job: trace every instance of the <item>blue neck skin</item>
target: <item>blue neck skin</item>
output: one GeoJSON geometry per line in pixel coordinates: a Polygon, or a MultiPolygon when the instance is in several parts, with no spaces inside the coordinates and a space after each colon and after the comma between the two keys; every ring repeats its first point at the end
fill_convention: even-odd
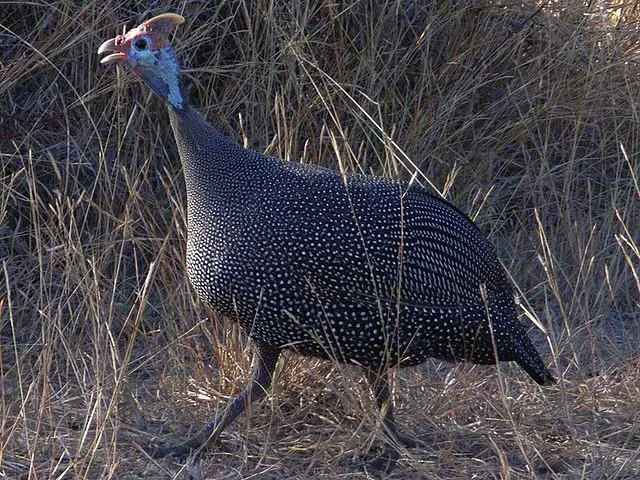
{"type": "Polygon", "coordinates": [[[138,63],[134,70],[143,80],[155,94],[161,98],[171,107],[177,110],[182,110],[186,105],[180,79],[180,71],[178,67],[175,55],[171,47],[169,46],[160,49],[153,53],[155,57],[153,66],[146,67],[143,62],[138,63]]]}

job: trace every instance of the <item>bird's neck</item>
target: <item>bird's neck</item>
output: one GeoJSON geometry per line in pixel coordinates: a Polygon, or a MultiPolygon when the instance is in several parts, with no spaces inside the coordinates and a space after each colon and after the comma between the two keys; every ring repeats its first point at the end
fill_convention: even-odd
{"type": "Polygon", "coordinates": [[[172,108],[181,109],[186,105],[186,101],[182,84],[182,79],[175,55],[171,47],[167,46],[154,52],[155,59],[155,65],[151,67],[136,65],[134,71],[147,85],[152,91],[160,97],[172,108]]]}
{"type": "Polygon", "coordinates": [[[181,108],[174,108],[169,105],[169,117],[181,159],[186,184],[188,204],[191,218],[198,212],[191,211],[200,199],[207,197],[207,201],[211,201],[214,196],[217,202],[223,197],[228,197],[229,179],[241,174],[246,170],[247,151],[209,124],[203,116],[185,102],[181,108]]]}

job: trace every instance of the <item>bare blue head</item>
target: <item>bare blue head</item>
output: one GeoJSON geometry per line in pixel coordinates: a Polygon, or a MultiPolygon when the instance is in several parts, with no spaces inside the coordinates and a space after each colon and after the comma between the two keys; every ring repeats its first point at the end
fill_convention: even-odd
{"type": "Polygon", "coordinates": [[[144,22],[123,35],[119,35],[103,43],[98,50],[98,54],[110,53],[101,60],[101,64],[116,63],[125,63],[148,85],[150,89],[172,107],[178,110],[183,109],[186,103],[182,89],[180,72],[174,52],[170,42],[169,37],[184,20],[182,16],[171,13],[165,13],[144,22]]]}

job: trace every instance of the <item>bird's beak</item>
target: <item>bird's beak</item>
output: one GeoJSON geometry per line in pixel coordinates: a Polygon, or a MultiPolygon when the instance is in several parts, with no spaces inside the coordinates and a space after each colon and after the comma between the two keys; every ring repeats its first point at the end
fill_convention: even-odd
{"type": "Polygon", "coordinates": [[[100,54],[114,52],[103,58],[100,61],[101,64],[105,64],[124,61],[126,58],[126,53],[122,51],[120,47],[116,46],[116,38],[112,38],[112,39],[105,41],[99,48],[97,53],[100,54]]]}

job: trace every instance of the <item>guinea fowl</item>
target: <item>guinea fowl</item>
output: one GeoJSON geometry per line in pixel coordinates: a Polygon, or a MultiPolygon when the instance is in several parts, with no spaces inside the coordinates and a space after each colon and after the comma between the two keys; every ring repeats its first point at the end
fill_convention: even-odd
{"type": "Polygon", "coordinates": [[[184,18],[176,14],[161,14],[102,44],[97,53],[109,53],[100,63],[126,64],[166,103],[186,180],[188,217],[187,272],[196,293],[215,311],[239,323],[255,343],[258,361],[249,386],[195,436],[181,444],[149,449],[154,456],[190,453],[217,439],[221,431],[251,402],[266,395],[280,353],[284,348],[301,354],[361,365],[369,380],[389,441],[376,466],[392,469],[398,457],[394,442],[411,443],[397,431],[389,392],[388,371],[390,367],[418,365],[430,357],[486,364],[515,360],[539,385],[549,385],[555,381],[518,321],[511,287],[490,243],[467,216],[451,204],[419,186],[367,176],[343,174],[327,168],[284,161],[244,149],[212,127],[187,101],[178,66],[169,38],[184,18]]]}

